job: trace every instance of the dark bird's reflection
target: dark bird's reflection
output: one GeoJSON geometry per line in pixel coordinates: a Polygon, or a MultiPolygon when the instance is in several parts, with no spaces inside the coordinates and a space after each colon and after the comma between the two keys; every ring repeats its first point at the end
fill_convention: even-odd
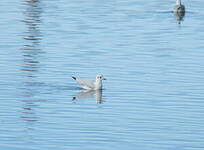
{"type": "Polygon", "coordinates": [[[181,24],[181,21],[183,21],[185,16],[185,12],[178,12],[173,14],[175,15],[175,16],[178,23],[179,24],[181,24]]]}
{"type": "Polygon", "coordinates": [[[80,92],[75,96],[73,97],[73,101],[77,100],[78,99],[94,98],[95,98],[97,104],[102,104],[103,103],[102,96],[102,90],[84,90],[80,92]]]}

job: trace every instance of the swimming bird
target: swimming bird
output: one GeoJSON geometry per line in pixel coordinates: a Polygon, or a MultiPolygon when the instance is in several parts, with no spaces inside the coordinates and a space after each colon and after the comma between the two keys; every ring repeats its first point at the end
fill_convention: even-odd
{"type": "Polygon", "coordinates": [[[107,79],[102,76],[104,75],[97,75],[95,81],[93,80],[88,80],[80,79],[75,77],[71,77],[75,80],[76,80],[76,81],[81,87],[82,88],[88,90],[101,90],[102,88],[102,80],[106,80],[107,79]]]}
{"type": "Polygon", "coordinates": [[[176,13],[185,13],[185,7],[182,3],[181,5],[181,0],[176,0],[176,5],[173,11],[176,13]]]}

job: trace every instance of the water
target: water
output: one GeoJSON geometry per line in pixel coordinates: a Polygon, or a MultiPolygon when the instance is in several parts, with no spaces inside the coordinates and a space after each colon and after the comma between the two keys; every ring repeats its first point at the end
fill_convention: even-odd
{"type": "Polygon", "coordinates": [[[119,1],[75,0],[70,1],[60,0],[53,1],[47,0],[9,0],[2,0],[0,8],[1,12],[0,19],[1,38],[0,47],[0,66],[1,70],[0,77],[0,125],[0,148],[6,150],[68,150],[105,150],[127,149],[154,150],[172,149],[187,150],[202,150],[204,146],[204,101],[204,69],[203,16],[203,0],[191,1],[185,1],[188,12],[180,23],[172,13],[164,12],[172,9],[175,1],[162,1],[157,0],[139,1],[119,1]],[[94,79],[96,74],[103,74],[108,80],[104,82],[104,89],[102,93],[83,93],[71,77],[72,75],[83,78],[94,79]]]}

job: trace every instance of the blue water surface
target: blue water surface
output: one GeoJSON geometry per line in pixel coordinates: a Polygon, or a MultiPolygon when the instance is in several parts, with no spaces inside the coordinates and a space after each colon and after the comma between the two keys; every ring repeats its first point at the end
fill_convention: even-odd
{"type": "Polygon", "coordinates": [[[165,1],[155,0],[119,0],[115,1],[81,0],[2,0],[0,7],[1,12],[0,19],[0,28],[1,32],[0,45],[0,149],[5,150],[133,150],[203,150],[204,146],[204,46],[203,38],[204,34],[204,0],[184,1],[187,11],[184,17],[180,18],[170,12],[176,4],[174,0],[165,1]],[[104,91],[83,92],[70,76],[74,76],[89,79],[95,79],[96,74],[103,74],[108,80],[104,82],[104,91]]]}

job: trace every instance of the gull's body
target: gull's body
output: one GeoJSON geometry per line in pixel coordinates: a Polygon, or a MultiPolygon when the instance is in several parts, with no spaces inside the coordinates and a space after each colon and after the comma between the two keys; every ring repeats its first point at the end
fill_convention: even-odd
{"type": "Polygon", "coordinates": [[[173,11],[176,13],[185,13],[185,7],[181,2],[181,0],[176,0],[176,5],[173,11]]]}
{"type": "Polygon", "coordinates": [[[75,77],[71,77],[75,80],[76,80],[76,81],[81,87],[82,88],[86,90],[101,90],[102,88],[102,80],[107,80],[102,76],[104,75],[97,75],[96,78],[95,82],[94,80],[88,80],[80,79],[75,77]]]}

